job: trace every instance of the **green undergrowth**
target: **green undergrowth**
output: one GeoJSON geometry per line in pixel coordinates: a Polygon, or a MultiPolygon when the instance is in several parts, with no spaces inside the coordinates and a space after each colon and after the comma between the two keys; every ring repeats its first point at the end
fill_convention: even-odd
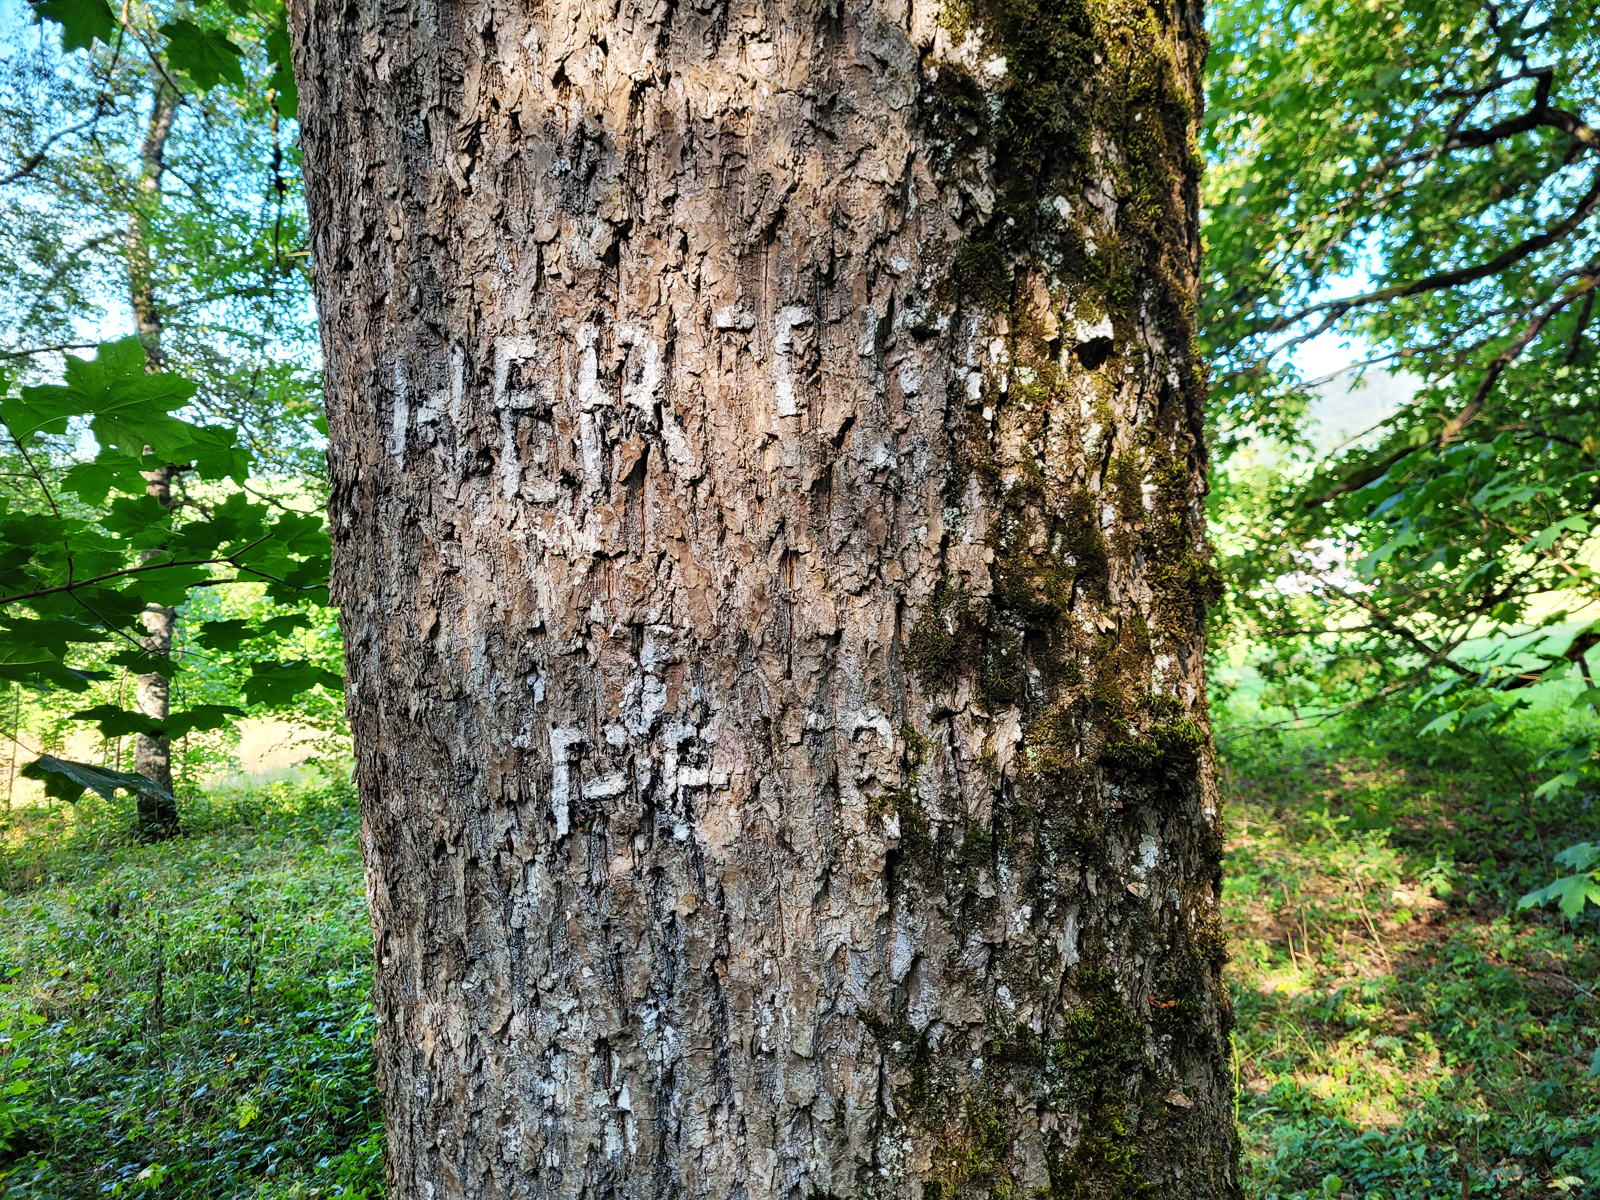
{"type": "MultiPolygon", "coordinates": [[[[1456,742],[1418,735],[1423,719],[1400,708],[1307,729],[1247,730],[1226,712],[1217,723],[1229,830],[1226,882],[1237,1092],[1248,1194],[1253,1200],[1600,1197],[1600,1079],[1591,1074],[1600,1040],[1595,916],[1565,922],[1555,911],[1515,913],[1517,897],[1551,877],[1553,852],[1600,831],[1600,816],[1583,797],[1535,798],[1536,762],[1558,731],[1547,715],[1456,742]]],[[[187,802],[185,837],[150,846],[126,836],[131,814],[88,800],[77,810],[22,809],[6,828],[0,863],[0,1191],[4,1196],[380,1197],[382,1139],[372,1078],[369,939],[361,893],[354,802],[336,791],[281,788],[187,802]]],[[[939,1167],[953,1193],[984,1177],[991,1154],[984,1110],[972,1109],[939,1167]]]]}
{"type": "Polygon", "coordinates": [[[147,846],[128,835],[132,814],[89,798],[74,809],[23,808],[9,817],[0,853],[0,1194],[9,1197],[375,1197],[381,1195],[381,1125],[372,1074],[369,937],[362,894],[355,800],[341,789],[296,790],[280,785],[265,791],[186,799],[184,837],[147,846]]]}
{"type": "Polygon", "coordinates": [[[1551,854],[1598,831],[1600,816],[1585,797],[1535,798],[1536,765],[1560,717],[1536,714],[1485,735],[1448,740],[1419,734],[1425,719],[1397,707],[1312,728],[1246,733],[1219,723],[1228,823],[1225,906],[1231,940],[1238,1109],[1246,1157],[1247,1194],[1260,1200],[1600,1196],[1600,1004],[1596,996],[1597,926],[1593,914],[1571,923],[1554,911],[1516,913],[1517,898],[1552,876],[1551,854]]]}

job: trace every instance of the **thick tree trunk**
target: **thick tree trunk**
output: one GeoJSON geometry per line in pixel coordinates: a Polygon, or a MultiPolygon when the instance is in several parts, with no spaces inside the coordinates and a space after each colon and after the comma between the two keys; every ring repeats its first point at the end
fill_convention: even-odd
{"type": "Polygon", "coordinates": [[[292,1],[328,393],[336,597],[343,614],[377,964],[378,1061],[388,1118],[391,1197],[632,1196],[1237,1196],[1218,903],[1220,844],[1202,671],[1205,598],[1215,585],[1202,534],[1202,371],[1194,356],[1199,10],[992,0],[968,10],[894,0],[511,5],[292,1]]]}
{"type": "MultiPolygon", "coordinates": [[[[165,168],[164,154],[179,99],[160,72],[152,72],[151,112],[140,152],[134,202],[125,234],[130,302],[136,333],[145,349],[147,372],[161,371],[165,362],[162,341],[164,325],[156,293],[151,257],[149,222],[160,201],[160,187],[165,168]]],[[[170,738],[137,734],[135,746],[135,770],[170,793],[173,785],[170,738]]],[[[156,839],[172,836],[179,831],[179,815],[174,800],[140,792],[137,799],[136,825],[143,836],[156,839]]],[[[170,657],[176,621],[175,608],[152,604],[140,615],[145,632],[140,641],[147,654],[165,659],[170,657]]],[[[153,671],[135,676],[135,707],[141,714],[163,722],[170,716],[170,685],[167,676],[153,671]]],[[[165,507],[171,508],[174,468],[169,465],[144,473],[148,493],[165,507]]]]}

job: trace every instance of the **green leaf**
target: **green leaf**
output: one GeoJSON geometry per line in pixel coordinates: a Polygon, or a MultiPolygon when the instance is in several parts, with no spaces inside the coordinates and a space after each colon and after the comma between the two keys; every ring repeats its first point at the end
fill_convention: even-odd
{"type": "Polygon", "coordinates": [[[109,672],[70,668],[59,655],[46,648],[20,640],[0,637],[0,680],[47,688],[60,688],[74,693],[85,691],[92,681],[110,678],[109,672]]]}
{"type": "Polygon", "coordinates": [[[187,598],[191,588],[212,582],[216,577],[212,568],[205,565],[183,566],[173,564],[138,575],[136,585],[139,596],[147,602],[172,607],[180,606],[187,598]]]}
{"type": "Polygon", "coordinates": [[[251,465],[251,452],[239,444],[236,430],[230,427],[212,426],[191,427],[189,455],[202,478],[217,480],[229,478],[242,486],[248,478],[251,465]]]}
{"type": "Polygon", "coordinates": [[[155,654],[145,650],[130,647],[107,657],[107,662],[120,667],[133,674],[146,674],[159,675],[170,681],[182,670],[181,659],[155,654]]]}
{"type": "Polygon", "coordinates": [[[1589,902],[1600,906],[1600,881],[1585,873],[1572,875],[1555,881],[1545,887],[1524,895],[1519,901],[1518,910],[1545,905],[1553,900],[1558,901],[1562,913],[1570,919],[1577,917],[1589,902]]]}
{"type": "Polygon", "coordinates": [[[93,790],[109,802],[118,788],[171,800],[175,797],[144,775],[121,772],[94,765],[43,755],[39,759],[25,765],[18,770],[21,776],[43,782],[48,796],[71,803],[80,799],[86,790],[93,790]]]}
{"type": "Polygon", "coordinates": [[[204,622],[194,629],[193,638],[199,645],[212,650],[227,652],[239,650],[243,643],[257,635],[249,621],[242,619],[227,619],[204,622]]]}
{"type": "Polygon", "coordinates": [[[250,677],[243,682],[242,689],[247,704],[275,706],[285,704],[301,693],[320,685],[336,693],[342,692],[343,680],[339,675],[303,660],[284,663],[269,662],[252,664],[250,677]]]}
{"type": "Polygon", "coordinates": [[[268,85],[275,92],[274,105],[282,116],[296,119],[298,110],[298,90],[292,67],[291,45],[287,28],[286,11],[280,18],[279,22],[266,36],[265,45],[269,60],[273,64],[274,70],[268,85]]]}
{"type": "Polygon", "coordinates": [[[1583,842],[1563,850],[1553,857],[1556,862],[1572,870],[1581,872],[1591,870],[1600,859],[1600,847],[1591,842],[1583,842]]]}
{"type": "Polygon", "coordinates": [[[103,528],[124,538],[135,538],[139,535],[153,532],[158,539],[147,546],[139,545],[139,548],[151,548],[160,544],[160,538],[166,533],[165,526],[171,521],[171,514],[154,496],[144,495],[117,498],[109,504],[99,520],[103,528]]]}
{"type": "Polygon", "coordinates": [[[0,642],[6,645],[25,646],[59,657],[65,655],[68,643],[99,643],[108,640],[109,635],[102,627],[64,618],[35,619],[14,613],[0,618],[0,642]]]}
{"type": "Polygon", "coordinates": [[[264,637],[285,637],[295,629],[309,627],[311,623],[308,617],[299,612],[265,619],[254,625],[244,619],[233,619],[204,622],[195,632],[195,640],[204,647],[219,651],[237,651],[248,641],[264,637]]]}
{"type": "Polygon", "coordinates": [[[178,19],[162,25],[159,30],[168,40],[168,60],[171,65],[187,74],[201,90],[208,90],[224,79],[243,88],[245,82],[240,59],[243,52],[220,31],[204,29],[188,20],[178,19]]]}
{"type": "Polygon", "coordinates": [[[90,49],[95,38],[110,45],[116,26],[116,19],[107,0],[38,0],[34,6],[36,16],[58,22],[62,27],[62,48],[65,53],[76,49],[90,49]]]}
{"type": "Polygon", "coordinates": [[[242,709],[229,705],[198,704],[184,712],[171,714],[166,718],[158,720],[143,714],[124,710],[113,704],[106,703],[73,713],[72,719],[94,723],[104,737],[119,737],[133,735],[176,738],[190,732],[211,730],[221,727],[231,718],[245,715],[242,709]]]}
{"type": "Polygon", "coordinates": [[[144,491],[146,483],[139,471],[139,464],[122,455],[102,453],[93,460],[73,465],[63,474],[61,491],[79,496],[86,504],[99,508],[113,489],[133,493],[144,491]]]}
{"type": "Polygon", "coordinates": [[[0,420],[19,442],[39,433],[64,434],[72,417],[93,416],[95,436],[103,448],[119,446],[125,456],[142,457],[147,444],[170,460],[177,460],[193,441],[192,426],[167,414],[187,404],[197,389],[191,381],[172,373],[146,374],[144,349],[135,337],[100,345],[93,360],[67,356],[63,384],[21,388],[19,396],[0,400],[0,420]]]}

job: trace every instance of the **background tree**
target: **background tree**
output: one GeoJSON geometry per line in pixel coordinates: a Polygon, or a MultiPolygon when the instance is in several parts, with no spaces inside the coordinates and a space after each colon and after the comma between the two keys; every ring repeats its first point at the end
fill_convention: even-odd
{"type": "Polygon", "coordinates": [[[376,1002],[392,1197],[549,1194],[1236,1195],[1218,901],[1218,830],[1201,658],[1205,601],[1216,585],[1201,530],[1203,372],[1195,352],[1199,12],[1138,4],[499,8],[463,5],[292,9],[330,415],[331,514],[378,960],[376,1002]]]}

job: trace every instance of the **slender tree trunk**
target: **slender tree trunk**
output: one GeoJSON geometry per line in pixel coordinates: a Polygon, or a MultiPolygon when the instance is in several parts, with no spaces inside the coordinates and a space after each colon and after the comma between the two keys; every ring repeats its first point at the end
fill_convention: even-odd
{"type": "Polygon", "coordinates": [[[135,182],[134,202],[129,214],[125,238],[130,303],[136,333],[145,349],[148,370],[159,370],[165,365],[162,338],[165,323],[157,299],[151,251],[151,221],[161,202],[161,185],[165,169],[165,150],[176,114],[179,97],[159,73],[153,73],[151,80],[151,108],[145,135],[139,154],[139,172],[135,182]]]}
{"type": "Polygon", "coordinates": [[[291,0],[328,393],[336,595],[344,624],[377,968],[377,1046],[392,1197],[1145,1196],[1237,1196],[1219,915],[1219,831],[1202,666],[1204,606],[1216,583],[1203,539],[1202,366],[1194,359],[1200,11],[1120,1],[956,8],[899,0],[499,5],[478,0],[291,0]]]}
{"type": "MultiPolygon", "coordinates": [[[[137,335],[145,348],[147,371],[160,371],[164,365],[162,338],[164,328],[152,271],[149,222],[160,201],[160,187],[165,168],[164,154],[179,98],[159,73],[153,77],[150,117],[140,155],[134,207],[130,213],[125,238],[131,306],[137,335]]],[[[173,785],[170,738],[138,734],[135,745],[135,770],[170,793],[173,785]]],[[[155,838],[170,837],[180,829],[177,807],[173,800],[140,792],[137,799],[137,824],[142,835],[155,838]]],[[[176,619],[175,608],[151,604],[140,617],[146,634],[139,640],[147,653],[162,659],[170,658],[176,619]]],[[[170,715],[170,684],[165,675],[153,672],[136,676],[135,707],[139,713],[164,722],[170,715]]],[[[144,473],[148,493],[166,508],[171,508],[175,467],[166,465],[144,473]]]]}

